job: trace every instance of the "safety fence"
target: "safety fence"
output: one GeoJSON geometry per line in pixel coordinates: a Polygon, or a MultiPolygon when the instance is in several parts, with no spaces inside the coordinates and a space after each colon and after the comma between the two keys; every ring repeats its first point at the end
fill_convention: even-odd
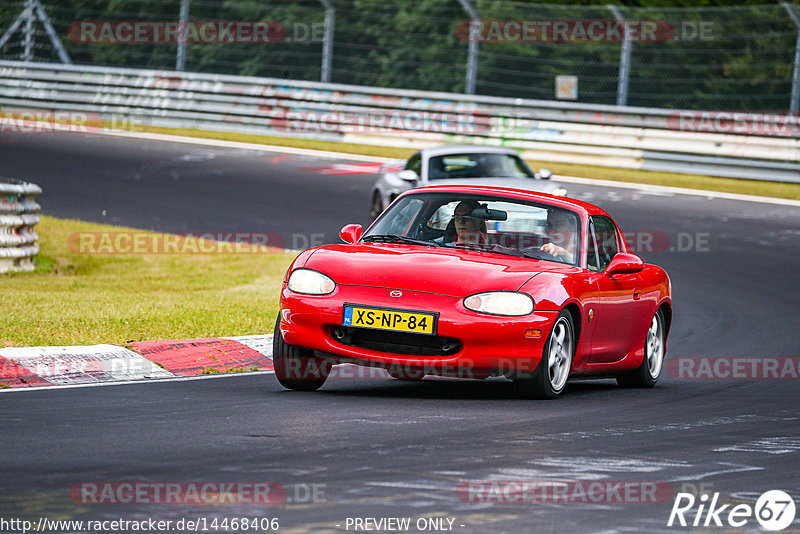
{"type": "Polygon", "coordinates": [[[469,143],[510,146],[520,151],[525,159],[800,183],[800,126],[797,114],[704,112],[493,97],[212,74],[0,61],[0,134],[162,127],[197,129],[399,147],[418,148],[447,143],[469,143]]]}
{"type": "Polygon", "coordinates": [[[34,200],[42,191],[40,187],[34,184],[13,179],[0,177],[0,273],[12,271],[32,271],[34,267],[34,256],[40,251],[37,242],[39,236],[33,228],[39,221],[40,205],[34,200]]]}

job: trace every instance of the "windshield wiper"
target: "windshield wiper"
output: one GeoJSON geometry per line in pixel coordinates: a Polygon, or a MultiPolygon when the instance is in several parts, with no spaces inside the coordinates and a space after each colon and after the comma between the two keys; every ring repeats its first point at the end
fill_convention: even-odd
{"type": "Polygon", "coordinates": [[[369,235],[362,238],[363,241],[368,242],[399,243],[420,245],[423,246],[431,246],[438,247],[443,245],[435,242],[416,239],[404,236],[393,234],[377,234],[375,235],[369,235]]]}
{"type": "Polygon", "coordinates": [[[518,257],[532,258],[539,259],[537,256],[535,256],[530,253],[521,251],[517,249],[499,249],[491,245],[478,246],[470,245],[457,245],[453,244],[454,248],[465,250],[472,250],[484,252],[487,252],[518,257]]]}
{"type": "Polygon", "coordinates": [[[451,243],[447,246],[464,250],[469,250],[494,253],[516,257],[548,261],[557,261],[561,263],[565,263],[550,255],[541,251],[525,251],[517,249],[498,248],[497,246],[490,245],[486,246],[462,245],[456,245],[455,243],[451,243]]]}

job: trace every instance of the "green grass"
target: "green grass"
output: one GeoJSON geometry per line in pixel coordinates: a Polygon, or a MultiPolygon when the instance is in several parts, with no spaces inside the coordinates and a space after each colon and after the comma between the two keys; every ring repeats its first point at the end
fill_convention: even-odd
{"type": "MultiPolygon", "coordinates": [[[[542,167],[549,168],[555,174],[643,184],[659,185],[789,199],[800,199],[800,184],[716,177],[675,173],[615,168],[528,160],[529,164],[535,169],[542,167]]],[[[405,159],[413,153],[415,149],[373,146],[306,139],[274,137],[246,134],[197,130],[148,127],[144,131],[174,135],[216,139],[301,148],[401,159],[405,159]]]]}
{"type": "Polygon", "coordinates": [[[172,339],[272,333],[277,310],[280,282],[294,255],[261,249],[256,252],[234,252],[199,254],[84,254],[67,244],[69,236],[78,232],[125,231],[129,229],[68,220],[43,217],[37,228],[41,251],[38,257],[36,270],[31,273],[9,273],[0,275],[0,307],[3,311],[0,346],[19,346],[115,343],[159,339],[172,339]]]}

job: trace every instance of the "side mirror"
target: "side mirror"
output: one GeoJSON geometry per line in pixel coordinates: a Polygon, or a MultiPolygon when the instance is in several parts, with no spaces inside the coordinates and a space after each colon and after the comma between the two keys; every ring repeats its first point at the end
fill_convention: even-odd
{"type": "Polygon", "coordinates": [[[540,169],[538,174],[540,179],[548,180],[552,177],[552,173],[549,169],[543,168],[541,169],[540,169]]]}
{"type": "Polygon", "coordinates": [[[347,243],[353,244],[357,242],[361,237],[363,233],[363,227],[359,224],[349,224],[340,229],[339,235],[342,240],[347,243]]]}
{"type": "Polygon", "coordinates": [[[419,178],[416,172],[412,170],[408,169],[404,169],[397,173],[397,177],[404,181],[411,182],[416,182],[419,178]]]}
{"type": "Polygon", "coordinates": [[[634,254],[626,253],[617,253],[610,262],[605,271],[605,275],[612,276],[622,274],[630,274],[640,272],[644,266],[643,260],[634,254]]]}

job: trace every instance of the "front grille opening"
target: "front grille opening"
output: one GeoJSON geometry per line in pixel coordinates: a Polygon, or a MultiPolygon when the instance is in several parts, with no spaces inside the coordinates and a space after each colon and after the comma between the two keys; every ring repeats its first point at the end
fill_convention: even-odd
{"type": "Polygon", "coordinates": [[[462,347],[460,340],[453,338],[405,332],[399,332],[340,326],[332,327],[331,334],[332,338],[338,342],[350,346],[383,352],[406,355],[429,356],[450,356],[460,351],[462,347]]]}

